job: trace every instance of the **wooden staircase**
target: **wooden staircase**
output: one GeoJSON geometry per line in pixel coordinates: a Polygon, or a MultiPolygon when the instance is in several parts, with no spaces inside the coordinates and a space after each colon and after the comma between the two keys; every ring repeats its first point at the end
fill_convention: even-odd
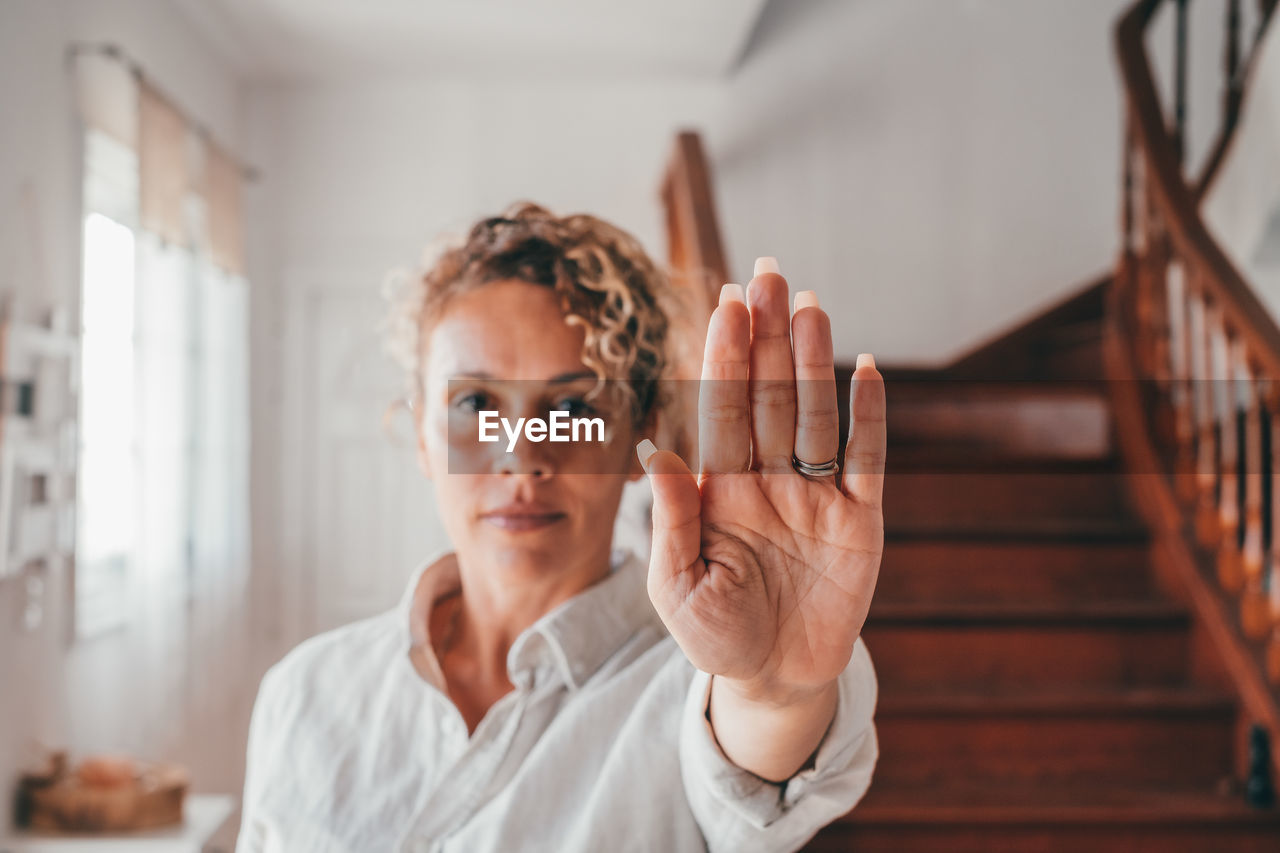
{"type": "MultiPolygon", "coordinates": [[[[1280,535],[1280,454],[1280,361],[1280,329],[1201,223],[1197,207],[1229,145],[1244,98],[1252,50],[1241,25],[1242,0],[1226,0],[1223,120],[1204,165],[1185,164],[1187,0],[1133,0],[1115,29],[1126,116],[1121,226],[1123,250],[1113,273],[939,371],[882,367],[887,393],[886,542],[878,586],[864,633],[880,684],[876,719],[881,755],[870,789],[854,810],[817,834],[806,848],[813,851],[992,853],[1155,851],[1162,853],[1280,852],[1280,808],[1246,804],[1251,755],[1274,776],[1280,756],[1280,535]],[[1171,105],[1160,104],[1145,38],[1160,10],[1172,10],[1175,42],[1171,105]],[[1249,377],[1247,407],[1229,410],[1204,392],[1209,378],[1226,382],[1232,372],[1249,377]],[[1169,326],[1169,306],[1186,321],[1169,326]],[[1231,352],[1228,367],[1214,353],[1231,352]]],[[[729,273],[715,215],[710,166],[696,133],[680,133],[662,185],[673,278],[707,311],[729,273]]],[[[1256,45],[1278,4],[1257,0],[1256,45]]],[[[847,419],[850,367],[837,370],[841,417],[847,419]]]]}
{"type": "Polygon", "coordinates": [[[806,849],[818,851],[992,853],[1003,851],[1280,851],[1280,812],[1249,809],[1238,790],[1242,717],[1231,693],[1198,663],[1193,621],[1185,607],[1162,590],[1153,566],[1148,531],[1130,504],[1124,471],[1117,455],[1101,361],[1103,281],[944,372],[884,370],[891,436],[885,486],[886,545],[877,592],[864,633],[880,682],[877,724],[881,753],[872,788],[851,814],[821,832],[806,849]]]}

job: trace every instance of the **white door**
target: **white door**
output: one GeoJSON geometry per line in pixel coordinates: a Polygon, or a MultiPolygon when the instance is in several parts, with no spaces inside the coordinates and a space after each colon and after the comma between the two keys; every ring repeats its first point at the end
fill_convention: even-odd
{"type": "Polygon", "coordinates": [[[297,290],[286,306],[295,333],[286,337],[287,380],[299,383],[284,424],[293,434],[284,436],[284,446],[293,463],[285,462],[284,516],[296,519],[297,535],[284,538],[285,580],[280,590],[296,610],[288,621],[298,627],[292,641],[386,610],[397,602],[415,568],[446,540],[438,521],[430,485],[416,465],[409,417],[402,412],[393,420],[391,435],[384,426],[384,412],[402,388],[398,366],[384,353],[378,328],[385,307],[375,280],[362,287],[307,287],[297,290]]]}

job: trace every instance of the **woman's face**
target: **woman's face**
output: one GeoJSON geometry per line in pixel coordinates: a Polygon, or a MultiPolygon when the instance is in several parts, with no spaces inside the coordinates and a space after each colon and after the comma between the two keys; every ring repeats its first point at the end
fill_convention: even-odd
{"type": "Polygon", "coordinates": [[[425,346],[424,400],[418,432],[420,465],[433,481],[441,518],[462,561],[527,573],[562,572],[571,563],[599,566],[607,558],[615,517],[625,482],[642,475],[632,449],[637,438],[629,419],[591,406],[585,395],[596,385],[596,376],[581,360],[584,330],[566,323],[551,289],[516,280],[504,280],[452,297],[431,329],[425,346]],[[512,448],[507,429],[495,418],[486,418],[493,441],[480,441],[481,412],[496,412],[514,429],[518,418],[536,418],[550,422],[556,409],[575,417],[602,417],[606,425],[605,441],[534,442],[521,431],[512,448]]]}

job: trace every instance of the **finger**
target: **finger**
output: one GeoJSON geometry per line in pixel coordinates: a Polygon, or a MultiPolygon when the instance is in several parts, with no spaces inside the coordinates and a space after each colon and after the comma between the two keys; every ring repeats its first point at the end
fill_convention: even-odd
{"type": "Polygon", "coordinates": [[[701,575],[701,497],[696,479],[688,467],[678,455],[668,451],[657,451],[651,440],[645,439],[638,444],[636,450],[650,482],[654,498],[652,516],[653,531],[648,586],[651,597],[670,596],[668,600],[671,604],[679,603],[701,575]]]}
{"type": "MultiPolygon", "coordinates": [[[[817,465],[836,459],[839,448],[839,427],[832,338],[829,316],[820,308],[814,291],[800,291],[795,298],[796,310],[791,322],[795,366],[797,409],[795,443],[795,456],[802,461],[817,465]]],[[[834,474],[829,481],[835,483],[834,474]]]]}
{"type": "Polygon", "coordinates": [[[740,284],[726,284],[722,289],[720,303],[709,322],[699,394],[699,446],[702,472],[725,473],[746,471],[750,465],[751,443],[747,382],[750,341],[750,316],[740,284]]]}
{"type": "Polygon", "coordinates": [[[778,273],[776,260],[762,257],[755,262],[757,274],[747,289],[751,316],[751,337],[749,367],[749,389],[751,412],[753,468],[762,471],[792,470],[791,455],[794,449],[795,417],[795,380],[790,335],[790,318],[787,281],[778,273]]]}
{"type": "Polygon", "coordinates": [[[882,507],[882,502],[886,447],[885,392],[883,378],[876,368],[872,354],[864,353],[859,355],[856,368],[851,379],[852,386],[850,396],[851,422],[844,464],[843,492],[854,500],[876,507],[882,507]]]}

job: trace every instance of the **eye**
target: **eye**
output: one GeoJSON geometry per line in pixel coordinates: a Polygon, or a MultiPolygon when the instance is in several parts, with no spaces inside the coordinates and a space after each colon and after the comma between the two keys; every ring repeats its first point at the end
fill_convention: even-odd
{"type": "Polygon", "coordinates": [[[451,403],[452,408],[473,413],[483,411],[490,411],[498,409],[495,402],[489,394],[481,390],[468,390],[455,395],[451,403]]]}
{"type": "Polygon", "coordinates": [[[554,410],[559,410],[568,412],[571,418],[588,417],[595,414],[596,409],[581,396],[566,396],[558,400],[553,407],[554,410]]]}

